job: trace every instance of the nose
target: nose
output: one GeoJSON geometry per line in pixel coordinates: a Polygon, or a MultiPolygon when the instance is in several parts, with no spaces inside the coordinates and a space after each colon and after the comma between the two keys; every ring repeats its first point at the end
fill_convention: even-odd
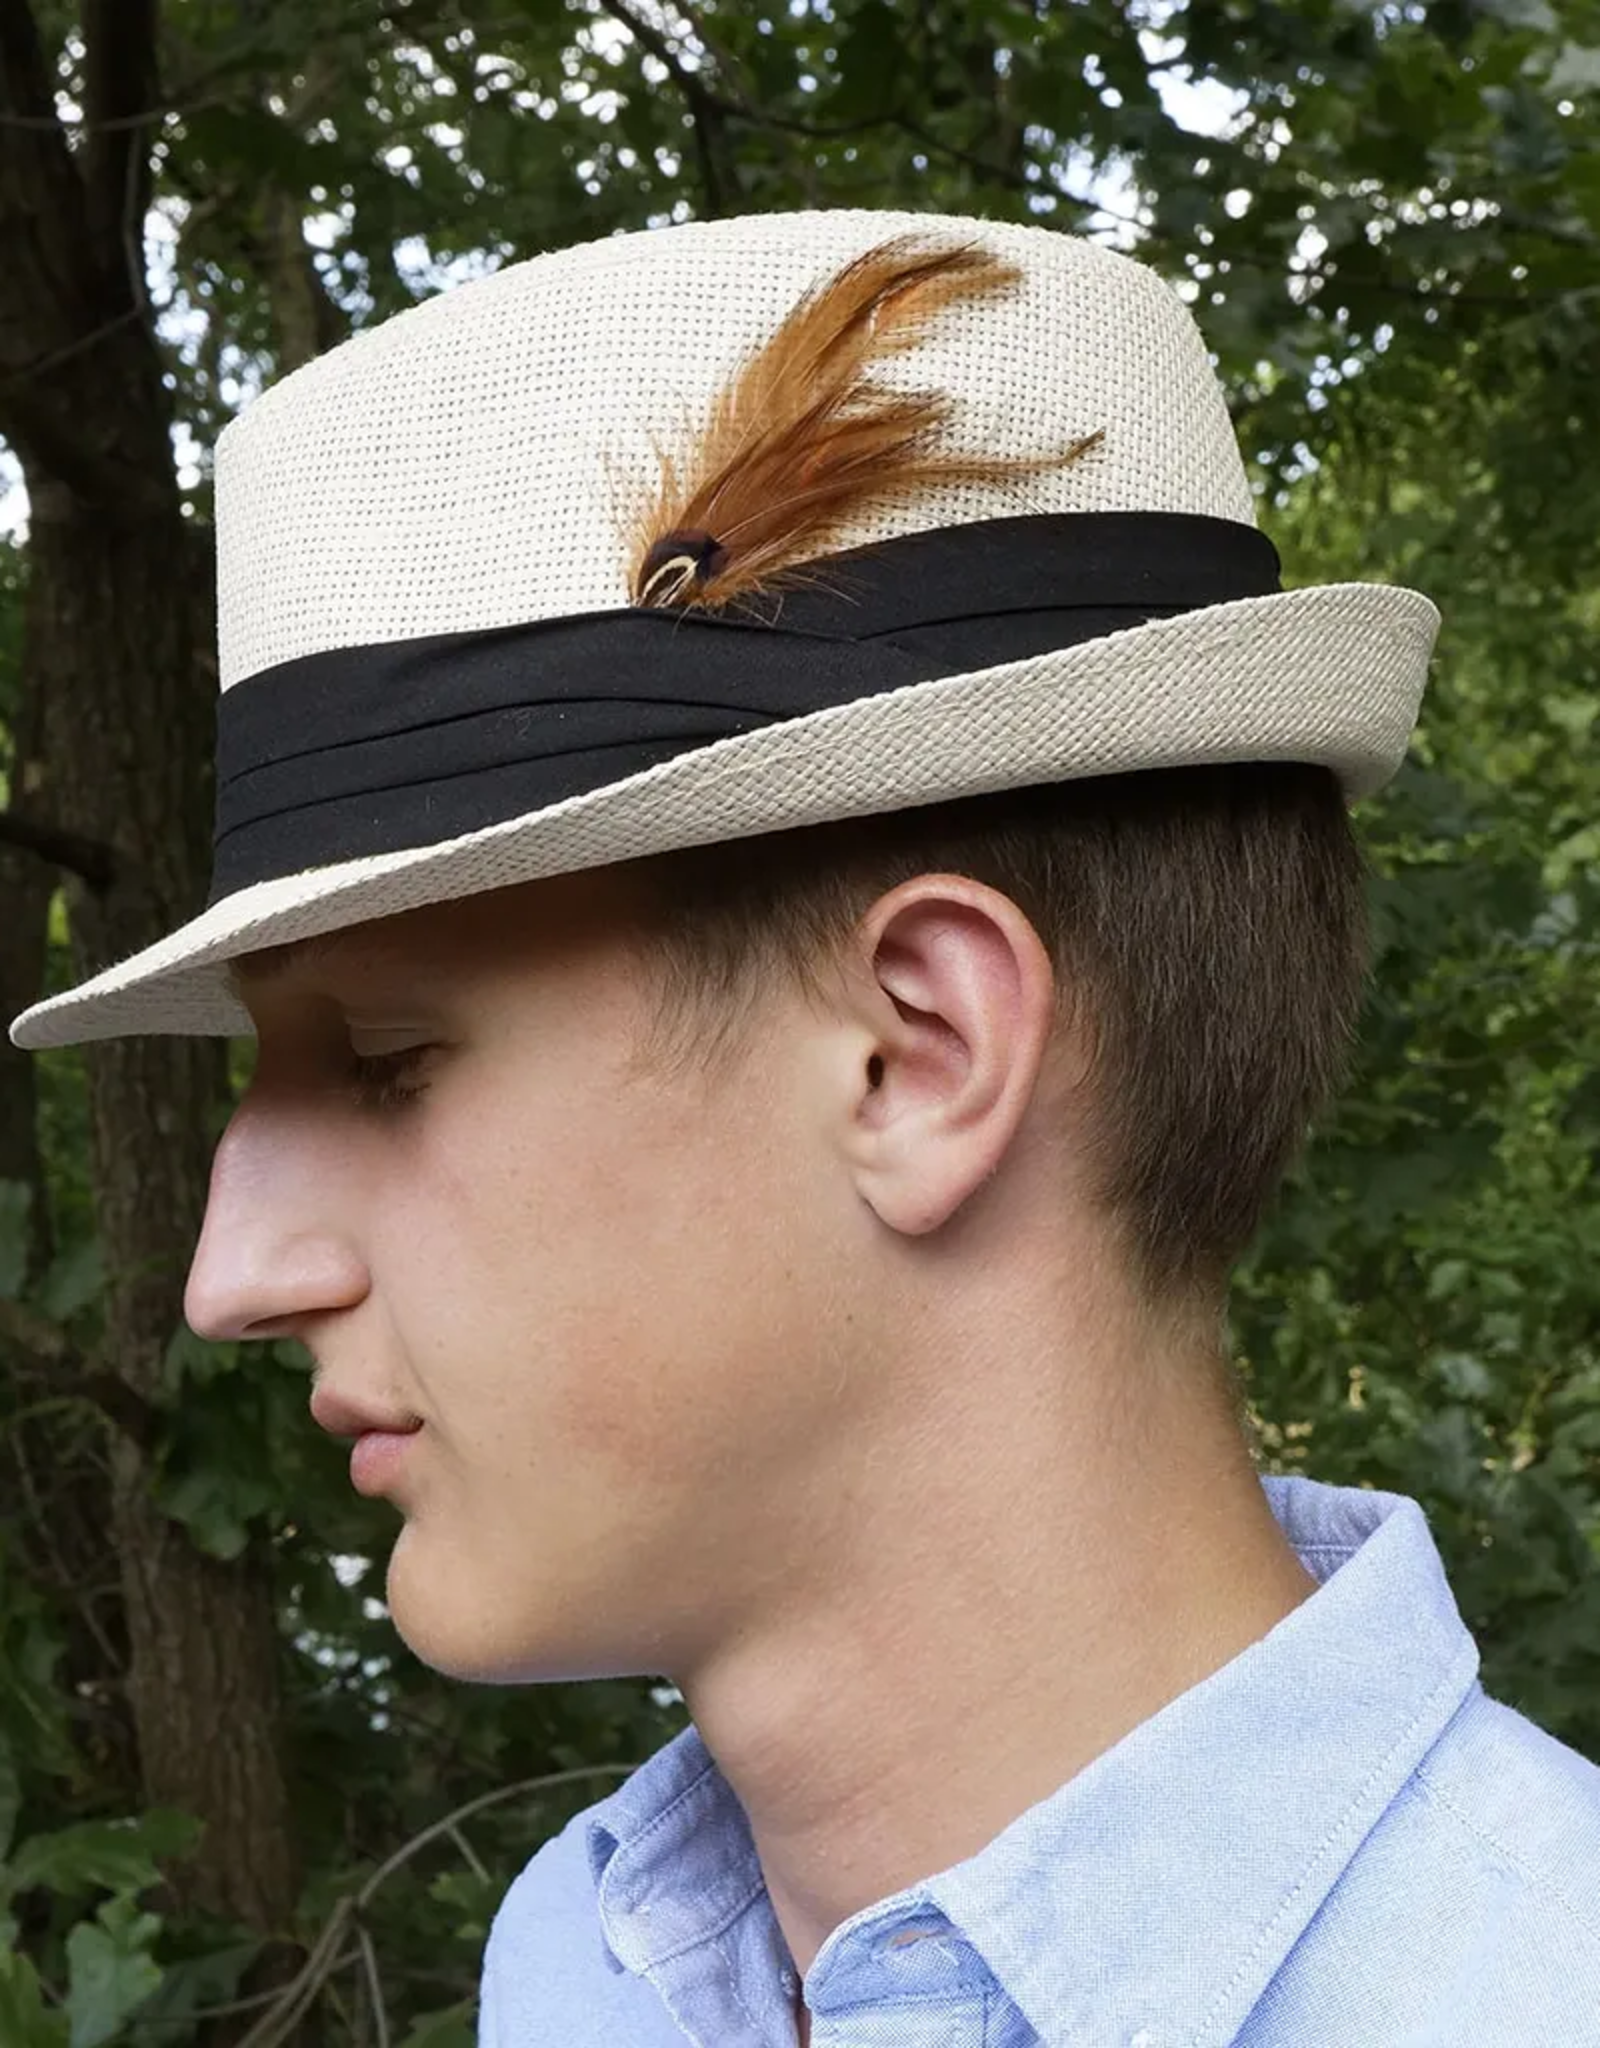
{"type": "Polygon", "coordinates": [[[213,1157],[206,1213],[186,1284],[183,1315],[196,1336],[216,1341],[292,1334],[297,1320],[357,1305],[369,1290],[370,1277],[350,1227],[365,1205],[352,1198],[347,1132],[336,1136],[329,1118],[311,1113],[305,1105],[259,1102],[248,1097],[235,1112],[213,1157]]]}

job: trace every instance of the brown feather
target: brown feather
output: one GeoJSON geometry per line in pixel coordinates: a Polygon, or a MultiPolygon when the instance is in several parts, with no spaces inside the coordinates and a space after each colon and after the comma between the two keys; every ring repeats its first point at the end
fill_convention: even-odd
{"type": "Polygon", "coordinates": [[[870,379],[874,361],[916,346],[936,313],[955,300],[1010,289],[1021,273],[974,242],[941,246],[913,232],[865,251],[800,300],[771,339],[753,353],[719,394],[689,459],[680,466],[662,452],[660,485],[634,521],[629,538],[630,592],[634,604],[717,609],[734,599],[795,579],[795,566],[827,551],[849,522],[888,503],[906,500],[928,486],[961,482],[996,484],[1077,458],[1103,438],[1103,428],[1043,457],[987,458],[940,456],[932,451],[954,408],[948,393],[896,391],[870,379]]]}

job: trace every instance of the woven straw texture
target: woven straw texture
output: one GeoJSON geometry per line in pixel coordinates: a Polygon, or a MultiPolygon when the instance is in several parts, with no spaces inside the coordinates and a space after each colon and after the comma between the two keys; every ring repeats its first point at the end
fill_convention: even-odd
{"type": "MultiPolygon", "coordinates": [[[[1192,316],[1161,279],[1128,259],[1054,231],[935,215],[845,210],[737,218],[616,237],[532,260],[412,310],[283,380],[223,434],[217,462],[220,663],[223,689],[274,664],[319,651],[627,605],[619,490],[654,480],[653,442],[678,452],[743,354],[767,338],[802,293],[869,245],[906,230],[974,237],[1023,266],[1025,282],[1008,298],[946,312],[924,345],[884,364],[885,380],[950,389],[958,403],[948,448],[1025,455],[1104,427],[1106,440],[1081,462],[1001,490],[949,487],[852,527],[839,546],[1023,511],[1176,510],[1254,522],[1251,497],[1221,392],[1192,316]]],[[[155,945],[19,1017],[12,1040],[33,1048],[142,1032],[249,1033],[252,1020],[229,994],[220,963],[258,948],[480,891],[665,850],[1036,782],[1205,761],[1290,759],[1326,762],[1355,798],[1379,788],[1402,759],[1419,703],[1439,614],[1418,592],[1339,584],[1232,602],[1031,659],[906,688],[715,743],[606,788],[443,844],[311,870],[244,889],[155,945]]]]}
{"type": "Polygon", "coordinates": [[[881,380],[896,387],[948,389],[956,401],[948,450],[1040,454],[1101,426],[1106,441],[1082,461],[1002,490],[950,487],[852,526],[840,548],[933,527],[1020,513],[1157,508],[1253,521],[1252,501],[1220,389],[1192,316],[1157,275],[1094,244],[1038,228],[932,215],[846,210],[726,219],[618,237],[555,252],[440,297],[339,348],[271,389],[220,437],[216,463],[220,666],[223,688],[270,665],[328,648],[464,631],[627,604],[614,479],[654,479],[652,439],[681,454],[739,359],[770,336],[805,289],[889,234],[915,229],[982,240],[1025,270],[1014,293],[942,313],[921,347],[883,362],[881,380]]]}

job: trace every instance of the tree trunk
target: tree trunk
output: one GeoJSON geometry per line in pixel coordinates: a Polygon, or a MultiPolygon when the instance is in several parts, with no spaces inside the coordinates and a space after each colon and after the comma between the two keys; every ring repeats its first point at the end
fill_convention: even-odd
{"type": "MultiPolygon", "coordinates": [[[[193,640],[197,593],[169,461],[170,506],[127,523],[29,476],[35,506],[26,658],[48,686],[46,722],[50,815],[72,833],[111,846],[113,881],[101,892],[76,877],[67,883],[74,951],[80,973],[146,945],[200,906],[209,861],[211,680],[193,640]]],[[[130,1660],[128,1679],[146,1800],[186,1808],[208,1824],[198,1857],[178,1886],[189,1900],[271,1932],[286,1931],[296,1881],[279,1744],[278,1642],[269,1580],[259,1557],[224,1566],[200,1553],[150,1499],[146,1450],[121,1433],[115,1441],[111,1514],[121,1565],[130,1660]]],[[[121,1376],[147,1401],[159,1394],[163,1353],[180,1320],[182,1286],[203,1212],[212,1128],[227,1086],[225,1041],[139,1036],[86,1047],[97,1219],[107,1277],[106,1349],[121,1376]]]]}
{"type": "MultiPolygon", "coordinates": [[[[0,425],[22,462],[32,505],[23,657],[41,705],[43,765],[28,810],[71,844],[99,850],[66,885],[76,969],[84,975],[153,941],[201,907],[209,868],[214,700],[209,594],[182,511],[171,454],[172,410],[144,296],[141,231],[148,192],[148,136],[133,117],[157,104],[155,0],[84,0],[86,143],[73,153],[53,123],[49,68],[26,6],[7,0],[0,18],[0,192],[0,425]]],[[[145,1447],[118,1434],[108,1511],[122,1572],[129,1686],[145,1798],[195,1813],[205,1825],[197,1860],[175,1875],[179,1899],[281,1936],[288,1931],[298,1883],[281,1746],[277,1627],[265,1557],[257,1552],[226,1566],[201,1554],[152,1503],[145,1447]]],[[[86,1047],[96,1217],[106,1275],[105,1352],[115,1372],[145,1401],[158,1394],[164,1350],[180,1322],[182,1285],[204,1207],[211,1136],[227,1091],[225,1041],[140,1036],[86,1047]]]]}
{"type": "MultiPolygon", "coordinates": [[[[57,880],[55,870],[36,852],[0,844],[0,1005],[7,1020],[36,999],[43,981],[49,911],[57,880]]],[[[30,1190],[31,1200],[24,1263],[25,1279],[39,1273],[54,1249],[38,1140],[36,1064],[32,1056],[11,1046],[8,1037],[0,1036],[0,1182],[15,1182],[30,1190]]],[[[39,750],[39,701],[24,675],[11,725],[10,809],[26,804],[42,773],[39,750]]]]}

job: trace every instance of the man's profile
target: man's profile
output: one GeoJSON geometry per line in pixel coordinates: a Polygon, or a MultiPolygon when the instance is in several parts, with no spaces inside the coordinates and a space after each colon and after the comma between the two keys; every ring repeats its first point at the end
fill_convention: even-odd
{"type": "Polygon", "coordinates": [[[1284,592],[1201,335],[1170,288],[1134,262],[1053,230],[850,209],[656,229],[539,257],[406,314],[283,380],[224,435],[217,476],[221,664],[216,884],[200,918],[17,1021],[24,1046],[141,1031],[254,1032],[254,1078],[220,1143],[184,1308],[202,1337],[301,1339],[317,1362],[313,1414],[353,1443],[352,1479],[401,1510],[387,1601],[413,1651],[463,1681],[668,1676],[693,1725],[532,1857],[489,1937],[479,2030],[485,2048],[1032,2048],[1380,2048],[1600,2041],[1600,1770],[1485,1693],[1422,1509],[1402,1496],[1259,1473],[1225,1341],[1227,1279],[1345,1065],[1365,976],[1364,872],[1347,808],[1395,772],[1414,724],[1438,616],[1420,593],[1354,583],[1284,592]]]}

